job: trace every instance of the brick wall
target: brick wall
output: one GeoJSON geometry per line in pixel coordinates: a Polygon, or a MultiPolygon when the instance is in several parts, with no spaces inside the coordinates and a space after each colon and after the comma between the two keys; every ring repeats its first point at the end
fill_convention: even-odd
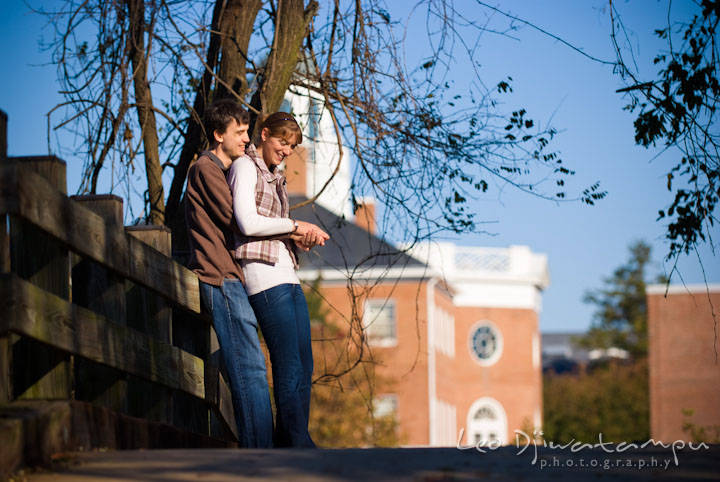
{"type": "MultiPolygon", "coordinates": [[[[391,394],[397,395],[397,415],[403,443],[414,445],[429,443],[427,363],[427,337],[425,288],[427,283],[415,281],[404,281],[397,284],[391,283],[382,283],[374,286],[370,292],[370,298],[392,298],[396,302],[398,344],[391,348],[372,347],[372,359],[376,364],[376,373],[384,382],[384,386],[379,386],[376,395],[391,394]]],[[[347,329],[352,309],[350,292],[345,284],[323,283],[321,291],[328,305],[334,307],[334,314],[329,317],[341,328],[347,329]]],[[[362,287],[356,287],[358,311],[361,317],[364,302],[368,295],[362,287]]]]}
{"type": "Polygon", "coordinates": [[[542,377],[541,368],[537,355],[533,356],[533,338],[538,336],[538,317],[534,310],[525,309],[485,308],[464,308],[456,308],[456,345],[454,397],[457,406],[458,428],[467,426],[468,411],[475,400],[482,397],[491,397],[501,404],[507,416],[508,428],[507,439],[508,443],[513,443],[515,438],[514,430],[533,425],[536,414],[540,414],[542,409],[542,377]],[[489,366],[480,366],[471,354],[469,347],[470,332],[477,321],[488,320],[496,326],[503,338],[503,346],[502,353],[495,363],[489,366]]]}
{"type": "Polygon", "coordinates": [[[300,144],[285,161],[285,172],[287,183],[287,190],[290,195],[298,195],[307,196],[307,172],[308,150],[300,144]]]}
{"type": "Polygon", "coordinates": [[[665,441],[690,440],[689,435],[683,432],[683,409],[694,409],[694,415],[687,420],[698,426],[720,425],[720,360],[716,363],[716,348],[720,351],[720,340],[715,341],[715,322],[712,315],[713,305],[716,317],[720,317],[720,287],[714,287],[709,298],[704,286],[693,289],[691,293],[672,287],[667,297],[663,296],[664,286],[648,288],[649,367],[650,385],[651,438],[665,441]]]}
{"type": "MultiPolygon", "coordinates": [[[[451,296],[436,284],[433,304],[455,317],[455,354],[451,355],[435,350],[436,399],[456,408],[456,427],[458,431],[465,426],[468,412],[473,402],[482,397],[492,397],[501,404],[506,414],[508,423],[507,442],[513,444],[515,439],[514,429],[533,427],[542,409],[542,378],[541,374],[538,317],[534,310],[494,308],[458,308],[453,305],[451,296]],[[493,365],[484,367],[475,362],[469,350],[470,330],[478,320],[490,320],[503,336],[503,348],[501,356],[493,365]],[[534,354],[533,343],[538,344],[534,354]]],[[[430,443],[429,426],[429,397],[427,335],[427,283],[409,280],[397,283],[381,283],[373,287],[370,297],[395,299],[397,314],[397,345],[390,347],[372,347],[372,356],[377,365],[376,372],[386,383],[376,394],[394,393],[397,397],[397,416],[404,443],[410,445],[426,445],[430,443]]],[[[335,307],[334,322],[346,328],[351,313],[350,296],[346,285],[324,282],[321,290],[328,304],[335,307]]],[[[366,296],[360,288],[356,290],[360,315],[366,296]]],[[[446,437],[440,442],[449,446],[446,437]]]]}

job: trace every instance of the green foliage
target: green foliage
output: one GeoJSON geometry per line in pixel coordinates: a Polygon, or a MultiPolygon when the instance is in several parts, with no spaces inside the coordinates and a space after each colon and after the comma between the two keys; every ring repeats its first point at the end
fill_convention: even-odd
{"type": "MultiPolygon", "coordinates": [[[[583,300],[598,307],[593,316],[593,322],[588,334],[576,340],[580,345],[589,349],[617,347],[627,351],[635,358],[647,356],[647,306],[645,290],[648,264],[651,258],[651,247],[643,241],[638,241],[629,246],[630,257],[627,263],[617,268],[611,277],[605,279],[603,288],[587,292],[583,300]]],[[[657,282],[666,282],[665,278],[659,278],[657,282]]]]}
{"type": "MultiPolygon", "coordinates": [[[[372,382],[362,374],[356,374],[364,370],[358,369],[355,376],[347,375],[339,378],[317,382],[313,385],[309,428],[311,435],[318,446],[335,448],[350,447],[394,447],[400,444],[398,423],[395,416],[372,417],[372,402],[368,397],[368,391],[372,382]]],[[[329,355],[327,349],[323,355],[329,355]]]]}
{"type": "Polygon", "coordinates": [[[579,375],[562,374],[549,374],[544,376],[543,385],[544,417],[544,440],[560,444],[576,441],[587,443],[597,443],[601,433],[603,442],[644,441],[649,439],[648,368],[646,358],[632,364],[624,364],[612,362],[591,371],[581,371],[579,375]]]}
{"type": "MultiPolygon", "coordinates": [[[[718,134],[717,117],[720,98],[720,56],[716,35],[720,13],[720,0],[701,0],[699,13],[679,29],[669,28],[654,30],[657,36],[668,41],[669,51],[658,53],[653,62],[662,67],[655,80],[643,82],[628,67],[624,61],[614,32],[613,37],[618,58],[617,65],[622,76],[629,81],[629,86],[618,91],[626,93],[631,97],[626,110],[639,112],[634,124],[636,143],[645,147],[654,146],[659,143],[679,151],[678,159],[667,175],[667,189],[675,195],[669,207],[658,212],[658,219],[669,219],[666,237],[671,243],[667,259],[675,257],[682,252],[689,253],[699,241],[709,240],[710,230],[716,220],[714,212],[720,198],[720,161],[719,156],[720,138],[718,134]]],[[[619,22],[613,30],[618,33],[625,30],[619,22]]]]}
{"type": "Polygon", "coordinates": [[[682,430],[690,436],[692,442],[698,443],[702,442],[710,444],[716,444],[720,443],[720,425],[703,426],[699,426],[689,420],[695,412],[691,409],[683,409],[682,412],[684,417],[682,430]]]}
{"type": "Polygon", "coordinates": [[[310,321],[311,319],[311,324],[319,324],[327,326],[327,319],[329,312],[328,308],[325,305],[322,297],[319,293],[319,289],[322,278],[318,276],[309,287],[304,290],[310,321]]]}

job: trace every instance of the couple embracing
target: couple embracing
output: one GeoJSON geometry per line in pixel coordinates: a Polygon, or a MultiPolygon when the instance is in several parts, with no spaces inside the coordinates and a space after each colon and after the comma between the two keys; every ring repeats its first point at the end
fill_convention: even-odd
{"type": "Polygon", "coordinates": [[[277,168],[302,140],[301,129],[291,114],[280,112],[259,119],[259,138],[250,145],[248,112],[233,100],[219,100],[206,109],[204,124],[210,144],[188,171],[185,208],[191,251],[190,267],[199,277],[202,303],[211,314],[229,378],[240,446],[261,448],[278,447],[315,447],[308,431],[308,423],[313,362],[307,304],[296,273],[297,263],[293,246],[306,251],[317,245],[322,245],[330,237],[314,224],[290,219],[288,197],[284,174],[277,168]],[[262,331],[270,356],[277,414],[274,429],[264,355],[260,347],[258,328],[262,331]]]}

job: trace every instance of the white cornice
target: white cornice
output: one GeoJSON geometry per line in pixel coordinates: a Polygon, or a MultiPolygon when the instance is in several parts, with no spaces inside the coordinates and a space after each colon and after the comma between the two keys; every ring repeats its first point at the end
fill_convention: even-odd
{"type": "Polygon", "coordinates": [[[646,286],[646,294],[651,295],[663,295],[667,292],[669,295],[688,294],[697,294],[716,293],[720,292],[720,283],[714,283],[712,284],[695,284],[679,285],[653,284],[646,286]]]}

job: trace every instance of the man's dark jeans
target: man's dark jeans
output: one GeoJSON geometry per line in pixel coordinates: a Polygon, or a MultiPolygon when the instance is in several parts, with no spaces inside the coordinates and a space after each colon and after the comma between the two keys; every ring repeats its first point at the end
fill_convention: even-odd
{"type": "Polygon", "coordinates": [[[211,314],[220,346],[221,353],[227,369],[238,431],[238,439],[240,447],[265,448],[272,448],[273,425],[272,412],[267,381],[265,359],[260,347],[257,320],[249,303],[247,294],[241,280],[225,279],[220,287],[200,282],[200,289],[202,301],[211,314]]]}

